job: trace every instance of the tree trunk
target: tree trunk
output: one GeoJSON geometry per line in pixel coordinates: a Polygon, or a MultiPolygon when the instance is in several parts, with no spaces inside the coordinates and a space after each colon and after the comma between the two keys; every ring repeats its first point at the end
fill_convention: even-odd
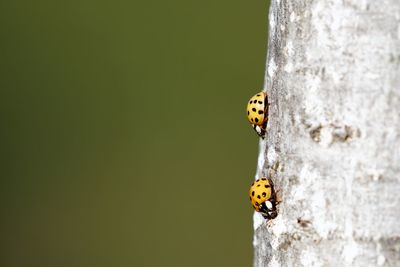
{"type": "Polygon", "coordinates": [[[260,143],[257,177],[271,174],[282,201],[278,207],[278,217],[267,223],[258,213],[254,217],[254,239],[255,253],[254,266],[400,266],[400,52],[400,1],[394,0],[381,1],[371,0],[299,0],[293,1],[273,0],[270,7],[269,48],[265,87],[271,103],[267,138],[260,143]]]}

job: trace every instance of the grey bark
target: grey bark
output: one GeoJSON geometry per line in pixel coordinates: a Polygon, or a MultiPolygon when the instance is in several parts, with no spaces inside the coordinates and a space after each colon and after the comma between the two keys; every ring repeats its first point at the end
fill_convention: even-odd
{"type": "Polygon", "coordinates": [[[381,1],[371,0],[300,0],[294,1],[272,0],[269,16],[270,28],[265,86],[271,102],[267,138],[260,141],[260,151],[256,178],[271,174],[282,200],[278,207],[280,215],[275,219],[267,223],[259,214],[254,214],[254,266],[400,266],[400,54],[400,1],[394,0],[381,1]]]}

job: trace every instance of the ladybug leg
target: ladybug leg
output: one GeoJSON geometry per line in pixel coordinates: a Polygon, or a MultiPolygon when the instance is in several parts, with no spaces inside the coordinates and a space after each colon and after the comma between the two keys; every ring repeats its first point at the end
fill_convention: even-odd
{"type": "Polygon", "coordinates": [[[262,139],[265,139],[266,132],[265,129],[261,128],[261,135],[260,135],[262,139]]]}
{"type": "Polygon", "coordinates": [[[270,104],[268,97],[268,94],[265,94],[264,103],[268,103],[269,106],[270,104]]]}
{"type": "MultiPolygon", "coordinates": [[[[279,189],[275,190],[274,185],[271,178],[268,178],[269,182],[271,186],[272,192],[271,201],[273,202],[274,206],[278,205],[281,201],[282,202],[281,194],[281,190],[279,189]]],[[[269,174],[272,174],[272,170],[271,173],[269,174]]]]}
{"type": "Polygon", "coordinates": [[[273,212],[266,213],[262,213],[263,218],[269,220],[275,219],[277,216],[277,212],[275,211],[271,211],[273,212]]]}
{"type": "Polygon", "coordinates": [[[258,126],[260,130],[260,135],[264,140],[266,133],[267,122],[266,120],[262,126],[258,126]]]}
{"type": "MultiPolygon", "coordinates": [[[[262,129],[265,133],[266,131],[268,120],[268,118],[266,119],[265,120],[261,128],[262,128],[262,129]]],[[[268,117],[268,113],[266,113],[267,115],[268,117]]]]}

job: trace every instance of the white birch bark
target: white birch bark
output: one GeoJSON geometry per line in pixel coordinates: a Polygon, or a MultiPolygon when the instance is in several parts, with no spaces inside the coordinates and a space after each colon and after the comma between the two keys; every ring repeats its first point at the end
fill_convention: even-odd
{"type": "Polygon", "coordinates": [[[278,207],[278,217],[267,224],[258,213],[254,215],[254,266],[400,266],[400,4],[399,0],[377,1],[373,0],[272,0],[269,17],[270,27],[265,89],[268,93],[271,104],[267,138],[260,143],[257,178],[275,171],[273,178],[282,200],[278,207]]]}

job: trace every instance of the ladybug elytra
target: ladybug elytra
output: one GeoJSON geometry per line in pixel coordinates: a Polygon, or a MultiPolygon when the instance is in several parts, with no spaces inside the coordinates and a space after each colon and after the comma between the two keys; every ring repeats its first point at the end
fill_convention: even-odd
{"type": "Polygon", "coordinates": [[[253,128],[257,133],[260,137],[264,138],[266,132],[266,128],[268,120],[268,106],[269,108],[268,96],[266,92],[259,92],[250,99],[247,106],[247,117],[250,123],[252,124],[253,128]]]}
{"type": "Polygon", "coordinates": [[[273,219],[277,216],[277,212],[276,205],[277,205],[276,194],[274,190],[274,186],[272,180],[269,178],[263,177],[258,179],[252,184],[250,188],[249,193],[250,200],[254,209],[258,212],[260,212],[265,219],[273,219]]]}

